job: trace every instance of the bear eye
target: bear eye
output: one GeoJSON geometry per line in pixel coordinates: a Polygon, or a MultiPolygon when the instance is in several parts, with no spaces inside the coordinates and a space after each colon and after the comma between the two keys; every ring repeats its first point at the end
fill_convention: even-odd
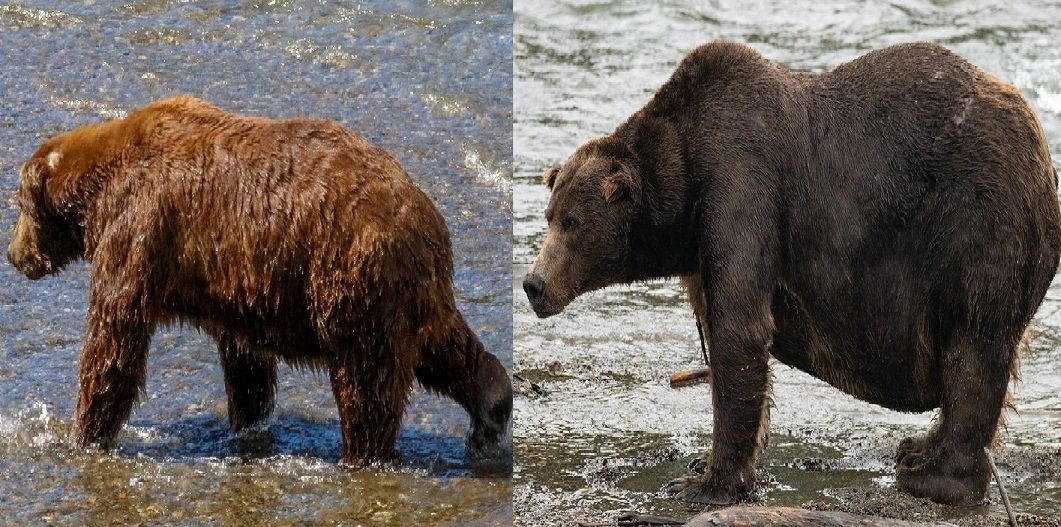
{"type": "Polygon", "coordinates": [[[577,220],[573,217],[566,217],[562,222],[561,226],[565,230],[571,230],[577,226],[577,220]]]}

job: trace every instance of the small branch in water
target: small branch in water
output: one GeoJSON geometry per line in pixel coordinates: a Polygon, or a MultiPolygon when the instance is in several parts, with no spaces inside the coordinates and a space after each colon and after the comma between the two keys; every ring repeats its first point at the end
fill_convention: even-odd
{"type": "Polygon", "coordinates": [[[696,325],[699,336],[701,349],[705,367],[691,370],[685,370],[677,372],[670,377],[670,387],[676,388],[698,384],[711,382],[711,373],[704,331],[699,316],[696,316],[696,325]]]}
{"type": "Polygon", "coordinates": [[[539,385],[517,374],[513,373],[512,375],[513,383],[513,388],[517,393],[529,396],[533,398],[547,396],[548,392],[539,385]]]}
{"type": "Polygon", "coordinates": [[[709,383],[711,380],[711,372],[710,368],[696,368],[698,369],[680,371],[670,376],[670,387],[675,388],[703,383],[709,383]]]}
{"type": "Polygon", "coordinates": [[[985,446],[984,450],[987,456],[990,467],[1000,493],[1011,527],[1018,527],[1015,515],[1012,509],[1008,495],[994,461],[991,453],[985,446]]]}

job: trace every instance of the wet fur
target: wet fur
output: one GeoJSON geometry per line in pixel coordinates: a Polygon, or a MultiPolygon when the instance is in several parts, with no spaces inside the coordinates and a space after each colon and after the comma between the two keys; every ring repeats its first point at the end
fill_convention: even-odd
{"type": "Polygon", "coordinates": [[[941,407],[940,421],[926,437],[905,442],[898,452],[897,484],[911,493],[945,503],[971,504],[984,498],[989,475],[983,447],[992,443],[1021,338],[1057,269],[1061,238],[1056,176],[1039,121],[1019,92],[938,45],[920,43],[899,45],[872,52],[821,75],[786,72],[744,45],[716,41],[692,51],[650,101],[610,135],[589,141],[546,180],[553,190],[547,215],[570,217],[599,242],[566,234],[554,221],[531,275],[541,278],[542,294],[531,301],[540,316],[552,315],[578,294],[603,285],[674,276],[685,276],[693,305],[709,333],[713,376],[714,444],[706,474],[670,485],[680,498],[707,503],[730,503],[753,490],[755,460],[765,440],[769,392],[768,354],[826,381],[849,394],[894,410],[919,412],[941,407]],[[628,199],[615,204],[593,196],[619,174],[625,179],[628,199]],[[618,251],[604,259],[594,251],[600,245],[618,251]]]}
{"type": "Polygon", "coordinates": [[[472,416],[474,446],[496,445],[512,410],[508,377],[496,358],[485,351],[456,308],[452,288],[452,256],[446,224],[429,199],[390,155],[332,121],[312,119],[267,120],[226,113],[200,100],[181,97],[153,103],[120,120],[83,127],[50,139],[25,166],[19,196],[22,215],[8,255],[31,278],[56,271],[72,259],[87,258],[92,267],[86,341],[81,360],[76,436],[80,445],[112,442],[143,388],[148,343],[156,325],[179,322],[200,328],[217,339],[227,392],[231,427],[238,430],[264,418],[273,408],[277,362],[328,370],[341,418],[344,464],[358,465],[391,455],[412,380],[458,401],[472,416]]]}

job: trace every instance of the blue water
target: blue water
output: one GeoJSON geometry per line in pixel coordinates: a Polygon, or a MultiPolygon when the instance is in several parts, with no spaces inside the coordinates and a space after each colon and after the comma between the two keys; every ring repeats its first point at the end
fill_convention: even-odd
{"type": "MultiPolygon", "coordinates": [[[[544,240],[547,191],[539,179],[546,168],[560,164],[582,141],[608,133],[647,101],[690,49],[719,37],[747,44],[787,68],[822,72],[879,47],[920,39],[940,42],[1003,80],[1016,84],[1038,113],[1051,144],[1055,164],[1061,165],[1061,18],[1057,2],[892,0],[887,2],[828,0],[819,2],[780,0],[681,2],[602,2],[548,0],[516,3],[514,91],[514,309],[516,372],[541,384],[548,396],[516,398],[516,515],[520,524],[608,520],[624,509],[687,517],[700,509],[683,506],[658,491],[667,480],[685,472],[684,462],[711,447],[711,399],[708,385],[674,390],[667,385],[668,375],[701,363],[694,318],[676,281],[610,288],[581,297],[556,318],[536,319],[518,285],[544,240]]],[[[957,518],[961,523],[997,522],[1002,510],[996,493],[990,506],[962,511],[948,510],[895,495],[892,485],[894,447],[902,437],[924,431],[934,414],[901,414],[860,402],[802,373],[775,363],[774,437],[763,458],[760,478],[764,503],[790,506],[819,501],[843,509],[918,518],[957,518]],[[824,460],[825,471],[807,470],[803,458],[824,460]]],[[[1011,414],[998,461],[1018,512],[1061,517],[1061,319],[1061,281],[1055,280],[1032,328],[1031,349],[1021,357],[1023,381],[1014,387],[1017,414],[1011,414]]]]}
{"type": "MultiPolygon", "coordinates": [[[[40,0],[0,6],[0,174],[0,245],[7,246],[18,212],[8,198],[17,187],[18,167],[48,136],[88,123],[116,118],[150,101],[182,93],[197,95],[229,111],[271,117],[303,115],[335,119],[391,152],[438,205],[453,235],[458,305],[489,350],[511,365],[511,3],[460,2],[128,1],[67,2],[40,0]]],[[[468,419],[456,404],[418,391],[412,395],[397,447],[403,459],[393,465],[357,472],[336,468],[340,444],[337,415],[326,376],[282,368],[276,413],[263,431],[235,437],[227,432],[224,388],[213,342],[190,328],[159,330],[151,344],[146,392],[113,453],[80,452],[67,445],[77,390],[77,367],[84,326],[88,265],[77,263],[57,276],[30,283],[3,260],[0,269],[0,473],[0,524],[52,523],[71,524],[149,523],[270,525],[283,522],[395,524],[508,523],[511,487],[504,464],[471,462],[463,451],[468,419]]]]}

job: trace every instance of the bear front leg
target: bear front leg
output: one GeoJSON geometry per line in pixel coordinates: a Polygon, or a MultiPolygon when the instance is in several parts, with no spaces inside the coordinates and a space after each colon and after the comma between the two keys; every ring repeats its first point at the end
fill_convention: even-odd
{"type": "Polygon", "coordinates": [[[734,503],[745,497],[755,489],[755,469],[757,457],[765,445],[769,425],[770,379],[767,350],[771,333],[767,320],[755,322],[751,321],[736,327],[730,323],[712,328],[710,364],[712,370],[713,428],[712,451],[698,459],[703,474],[676,479],[667,485],[666,490],[680,500],[715,505],[726,505],[734,503]]]}
{"type": "Polygon", "coordinates": [[[114,299],[94,285],[91,295],[86,338],[80,362],[79,389],[74,438],[77,444],[82,447],[94,444],[107,448],[111,446],[119,430],[127,420],[144,386],[147,352],[153,325],[141,315],[138,295],[124,299],[114,299]]]}
{"type": "MultiPolygon", "coordinates": [[[[680,500],[717,505],[733,504],[754,491],[756,461],[767,440],[770,398],[769,348],[775,329],[770,305],[779,274],[777,214],[770,173],[762,169],[755,159],[735,157],[719,174],[709,196],[705,197],[712,205],[702,219],[700,285],[703,295],[689,294],[696,311],[706,311],[705,331],[710,343],[709,365],[712,373],[713,428],[711,453],[692,465],[703,470],[703,474],[677,479],[664,488],[680,500]]],[[[687,285],[698,285],[695,279],[683,278],[687,285]]]]}
{"type": "Polygon", "coordinates": [[[235,339],[225,335],[217,337],[220,360],[223,371],[228,403],[228,415],[231,431],[237,432],[264,419],[272,412],[275,401],[275,391],[277,379],[277,364],[275,355],[268,353],[257,353],[240,346],[235,339]]]}
{"type": "Polygon", "coordinates": [[[402,364],[401,357],[410,355],[406,350],[384,349],[357,349],[352,353],[337,354],[330,365],[330,378],[339,413],[343,443],[340,464],[357,468],[363,467],[373,460],[393,457],[394,444],[397,438],[412,378],[412,366],[402,364]],[[387,360],[394,361],[389,364],[382,364],[387,360]]]}
{"type": "Polygon", "coordinates": [[[512,411],[512,394],[511,383],[506,370],[495,356],[485,351],[481,343],[459,313],[455,313],[449,330],[440,339],[425,346],[416,373],[417,378],[424,387],[452,398],[468,412],[472,422],[472,432],[468,439],[468,449],[474,455],[484,457],[496,453],[511,417],[512,411]]]}

